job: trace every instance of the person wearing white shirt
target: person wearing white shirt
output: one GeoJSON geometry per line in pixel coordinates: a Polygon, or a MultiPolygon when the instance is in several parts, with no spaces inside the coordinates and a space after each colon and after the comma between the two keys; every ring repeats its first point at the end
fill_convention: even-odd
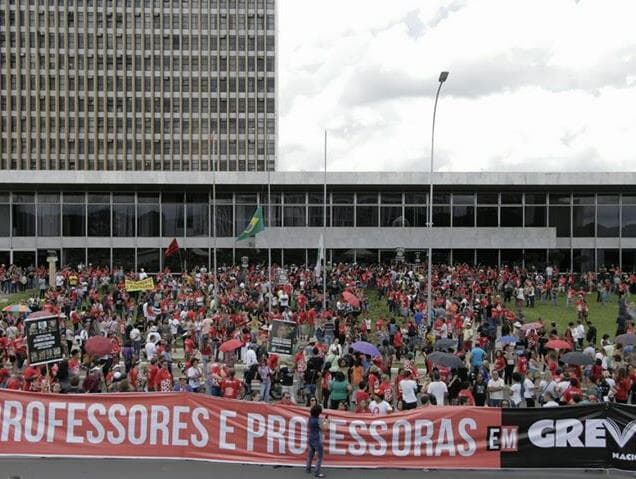
{"type": "Polygon", "coordinates": [[[522,378],[519,373],[513,373],[513,383],[510,387],[510,400],[513,406],[517,408],[521,407],[521,404],[523,399],[521,395],[522,383],[521,385],[522,378]]]}
{"type": "Polygon", "coordinates": [[[551,394],[547,393],[545,396],[546,401],[543,405],[544,409],[545,408],[559,407],[559,403],[555,401],[551,394]]]}
{"type": "Polygon", "coordinates": [[[535,407],[535,384],[530,378],[526,376],[523,381],[524,391],[524,398],[526,402],[526,407],[535,407]]]}
{"type": "Polygon", "coordinates": [[[369,403],[369,410],[373,415],[378,416],[383,416],[393,411],[392,407],[383,397],[379,391],[375,391],[373,400],[369,403]]]}
{"type": "Polygon", "coordinates": [[[444,406],[446,397],[448,393],[448,389],[446,384],[440,380],[439,372],[435,371],[433,374],[433,380],[428,386],[426,391],[428,395],[434,397],[437,406],[444,406]]]}
{"type": "Polygon", "coordinates": [[[147,361],[150,361],[156,357],[156,346],[154,342],[150,341],[148,342],[147,342],[145,346],[145,350],[147,361]]]}
{"type": "Polygon", "coordinates": [[[413,409],[417,407],[417,392],[418,386],[415,380],[412,379],[412,372],[407,370],[405,374],[406,374],[405,378],[398,382],[398,387],[402,395],[403,405],[403,410],[408,410],[413,409]]]}
{"type": "Polygon", "coordinates": [[[251,348],[247,348],[247,350],[245,356],[245,364],[246,368],[250,368],[253,366],[258,364],[257,356],[255,351],[251,348]]]}
{"type": "Polygon", "coordinates": [[[487,389],[489,394],[489,401],[491,407],[500,407],[501,403],[504,398],[504,392],[505,384],[503,379],[499,377],[500,376],[496,370],[492,372],[492,376],[487,385],[487,389]]]}

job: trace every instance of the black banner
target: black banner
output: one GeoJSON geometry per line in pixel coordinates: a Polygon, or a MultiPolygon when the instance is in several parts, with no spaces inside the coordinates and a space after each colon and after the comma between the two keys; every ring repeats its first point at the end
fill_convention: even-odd
{"type": "Polygon", "coordinates": [[[59,325],[59,321],[57,316],[44,316],[25,320],[25,326],[29,363],[32,365],[44,364],[59,361],[63,359],[61,336],[59,325]]]}
{"type": "Polygon", "coordinates": [[[502,428],[489,433],[489,447],[495,447],[501,450],[501,467],[506,468],[588,468],[636,470],[636,406],[613,404],[606,404],[534,409],[505,409],[502,413],[502,428]]]}
{"type": "Polygon", "coordinates": [[[280,320],[273,320],[270,335],[270,344],[269,351],[276,354],[293,355],[297,337],[297,324],[293,322],[280,320]]]}

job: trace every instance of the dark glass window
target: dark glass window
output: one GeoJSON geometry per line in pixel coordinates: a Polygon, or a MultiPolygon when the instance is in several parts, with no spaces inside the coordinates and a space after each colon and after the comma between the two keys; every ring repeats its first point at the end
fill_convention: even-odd
{"type": "Polygon", "coordinates": [[[545,206],[525,206],[525,227],[545,227],[547,219],[547,211],[545,206]]]}
{"type": "Polygon", "coordinates": [[[596,249],[597,259],[597,269],[608,269],[614,266],[619,266],[619,257],[620,259],[619,249],[596,249]]]}
{"type": "Polygon", "coordinates": [[[332,226],[337,227],[352,227],[354,224],[354,210],[353,206],[332,206],[333,216],[333,222],[332,226]]]}
{"type": "Polygon", "coordinates": [[[112,225],[112,234],[116,237],[135,237],[135,204],[113,204],[112,225]]]}
{"type": "Polygon", "coordinates": [[[356,208],[356,225],[359,227],[378,227],[378,206],[362,206],[358,205],[356,208]]]}
{"type": "Polygon", "coordinates": [[[188,196],[188,200],[186,206],[186,236],[191,237],[197,237],[208,236],[209,232],[209,219],[210,215],[208,210],[209,204],[207,194],[205,195],[188,196]]]}
{"type": "Polygon", "coordinates": [[[433,196],[433,205],[450,205],[450,197],[451,197],[450,193],[448,193],[438,192],[434,191],[433,196]]]}
{"type": "Polygon", "coordinates": [[[60,204],[38,204],[37,209],[37,232],[38,236],[47,237],[60,236],[60,204]]]}
{"type": "Polygon", "coordinates": [[[35,204],[14,204],[12,214],[13,232],[13,236],[35,236],[35,204]]]}
{"type": "Polygon", "coordinates": [[[522,202],[523,194],[518,192],[507,192],[505,193],[501,193],[501,204],[521,204],[522,202]]]}
{"type": "Polygon", "coordinates": [[[271,210],[271,217],[267,206],[264,207],[263,212],[265,224],[266,226],[281,227],[282,225],[282,205],[278,204],[273,204],[271,210]]]}
{"type": "Polygon", "coordinates": [[[453,196],[453,205],[474,205],[475,198],[475,194],[454,193],[453,196]]]}
{"type": "Polygon", "coordinates": [[[619,205],[614,206],[597,206],[597,237],[618,237],[620,228],[619,221],[619,205]]]}
{"type": "Polygon", "coordinates": [[[594,271],[595,267],[594,253],[594,249],[573,249],[573,271],[576,273],[584,273],[594,271]]]}
{"type": "Polygon", "coordinates": [[[472,206],[453,206],[453,227],[475,227],[474,216],[475,208],[472,206]]]}
{"type": "Polygon", "coordinates": [[[451,213],[450,206],[437,206],[433,205],[433,227],[450,227],[451,223],[451,217],[450,219],[451,213]]]}
{"type": "Polygon", "coordinates": [[[62,209],[62,232],[63,236],[75,237],[81,237],[86,235],[86,221],[85,204],[63,204],[62,209]]]}
{"type": "Polygon", "coordinates": [[[619,195],[607,194],[598,194],[597,197],[597,204],[602,205],[618,205],[619,203],[619,195]]]}
{"type": "Polygon", "coordinates": [[[549,197],[549,201],[551,205],[570,205],[571,203],[571,197],[569,193],[550,193],[549,197]]]}
{"type": "Polygon", "coordinates": [[[498,227],[498,207],[477,207],[477,227],[498,227]]]}
{"type": "Polygon", "coordinates": [[[636,237],[636,205],[622,205],[622,237],[636,237]]]}
{"type": "Polygon", "coordinates": [[[636,272],[636,249],[621,249],[622,259],[622,270],[627,273],[631,273],[636,272]]]}
{"type": "Polygon", "coordinates": [[[236,205],[235,214],[236,212],[235,221],[235,230],[237,236],[241,234],[245,229],[248,225],[257,208],[256,203],[251,205],[236,205]]]}
{"type": "Polygon", "coordinates": [[[405,204],[420,205],[427,205],[427,193],[423,192],[405,192],[405,204]]]}
{"type": "MultiPolygon", "coordinates": [[[[549,211],[549,227],[556,227],[557,237],[570,237],[571,233],[570,206],[550,206],[549,211]]],[[[550,198],[552,198],[551,194],[550,198]]]]}
{"type": "Polygon", "coordinates": [[[453,249],[452,254],[453,262],[455,265],[462,264],[474,265],[475,257],[475,250],[471,249],[453,249]]]}
{"type": "Polygon", "coordinates": [[[548,251],[549,263],[557,268],[561,271],[566,271],[571,269],[571,257],[569,249],[554,249],[548,251]]]}
{"type": "MultiPolygon", "coordinates": [[[[216,205],[216,213],[215,217],[216,231],[217,237],[233,237],[233,209],[232,205],[216,205]]],[[[241,228],[241,232],[243,231],[241,228]]]]}
{"type": "Polygon", "coordinates": [[[423,206],[405,206],[405,226],[416,227],[425,227],[427,222],[427,207],[423,206]]]}
{"type": "Polygon", "coordinates": [[[594,194],[574,194],[573,197],[573,204],[576,205],[594,205],[594,194]]]}
{"type": "Polygon", "coordinates": [[[155,203],[139,203],[137,207],[137,235],[140,237],[155,237],[159,236],[160,228],[160,206],[157,198],[155,203]]]}
{"type": "Polygon", "coordinates": [[[588,206],[573,206],[573,237],[595,237],[595,207],[592,205],[588,206]]]}
{"type": "MultiPolygon", "coordinates": [[[[402,192],[382,192],[381,195],[381,204],[402,204],[402,192]]],[[[423,199],[425,203],[425,194],[423,199]]],[[[413,198],[408,198],[411,199],[413,198]]]]}
{"type": "Polygon", "coordinates": [[[62,250],[63,257],[61,260],[61,264],[70,266],[75,269],[80,263],[86,265],[86,252],[85,248],[66,248],[62,250]]]}
{"type": "Polygon", "coordinates": [[[405,222],[405,218],[402,217],[402,206],[383,206],[381,209],[381,226],[386,227],[392,227],[411,226],[411,223],[405,222]]]}
{"type": "MultiPolygon", "coordinates": [[[[304,192],[286,192],[284,195],[285,204],[299,204],[304,205],[306,201],[305,194],[304,192]]],[[[263,194],[265,201],[267,201],[267,194],[263,194]]],[[[272,201],[275,202],[275,199],[272,194],[272,201]]]]}
{"type": "Polygon", "coordinates": [[[497,205],[499,197],[498,193],[478,193],[477,196],[477,202],[478,204],[482,204],[497,205]]]}
{"type": "Polygon", "coordinates": [[[175,194],[170,194],[164,193],[162,196],[161,210],[162,226],[162,236],[167,237],[178,237],[184,235],[184,226],[185,214],[184,209],[183,194],[179,193],[175,194]]]}
{"type": "Polygon", "coordinates": [[[357,193],[357,204],[369,204],[374,205],[378,203],[378,194],[375,192],[361,192],[357,193]]]}
{"type": "Polygon", "coordinates": [[[353,193],[343,192],[333,192],[332,195],[332,203],[335,204],[353,204],[353,193]]]}
{"type": "Polygon", "coordinates": [[[112,248],[112,260],[113,268],[117,268],[122,267],[126,271],[135,271],[135,250],[132,248],[112,248]]]}
{"type": "MultiPolygon", "coordinates": [[[[323,208],[320,206],[308,206],[308,213],[309,214],[308,221],[308,226],[313,227],[321,227],[324,225],[323,212],[323,208]]],[[[326,223],[327,227],[330,223],[330,210],[328,207],[327,212],[326,223]]]]}
{"type": "Polygon", "coordinates": [[[544,193],[526,193],[525,198],[525,202],[526,204],[537,205],[543,205],[547,203],[546,198],[546,194],[544,193]]]}
{"type": "Polygon", "coordinates": [[[500,223],[500,227],[521,227],[523,224],[523,207],[501,207],[500,216],[501,214],[500,223]]]}
{"type": "Polygon", "coordinates": [[[283,223],[285,227],[302,227],[306,226],[306,211],[305,206],[284,206],[284,214],[283,223]]]}
{"type": "Polygon", "coordinates": [[[0,218],[3,218],[0,221],[0,237],[6,237],[10,235],[10,229],[11,224],[10,219],[10,205],[6,204],[0,204],[0,218]]]}
{"type": "Polygon", "coordinates": [[[144,269],[145,272],[150,273],[156,273],[160,271],[160,249],[144,248],[138,248],[137,251],[137,269],[144,269]]]}
{"type": "Polygon", "coordinates": [[[111,263],[111,256],[109,248],[89,248],[87,251],[87,262],[91,265],[97,267],[110,267],[111,263]]]}
{"type": "Polygon", "coordinates": [[[106,204],[101,205],[97,204],[89,204],[87,207],[87,216],[88,236],[111,236],[110,224],[111,222],[110,213],[110,206],[106,204]]]}

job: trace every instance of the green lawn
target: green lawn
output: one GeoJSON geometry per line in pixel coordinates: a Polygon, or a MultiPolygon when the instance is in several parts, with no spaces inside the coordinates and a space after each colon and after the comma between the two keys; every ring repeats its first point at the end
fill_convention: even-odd
{"type": "Polygon", "coordinates": [[[6,305],[25,303],[29,299],[33,297],[37,297],[39,294],[37,289],[33,289],[31,290],[27,290],[23,292],[18,293],[5,296],[0,296],[0,304],[3,308],[6,305]]]}
{"type": "MultiPolygon", "coordinates": [[[[570,321],[576,321],[576,311],[574,306],[566,307],[565,297],[561,296],[558,300],[558,305],[555,307],[550,304],[541,304],[537,302],[534,308],[523,308],[523,312],[526,322],[542,319],[548,324],[552,321],[556,321],[560,332],[566,327],[570,321]]],[[[589,318],[597,328],[597,336],[599,343],[603,334],[608,333],[612,338],[616,330],[616,319],[618,311],[616,295],[611,295],[609,304],[604,306],[596,302],[596,293],[588,295],[587,300],[589,307],[589,318]]],[[[369,317],[374,321],[381,317],[388,319],[392,317],[388,309],[385,299],[380,300],[376,290],[368,290],[369,302],[369,317]]]]}
{"type": "MultiPolygon", "coordinates": [[[[596,326],[598,332],[597,337],[599,343],[604,333],[609,334],[613,338],[616,331],[616,319],[618,312],[617,296],[611,294],[609,303],[605,306],[596,302],[596,293],[588,294],[586,299],[589,307],[588,319],[596,326]]],[[[561,295],[558,300],[558,306],[555,307],[550,304],[536,304],[535,308],[524,308],[523,313],[527,321],[534,321],[540,319],[544,319],[548,324],[552,321],[556,321],[560,332],[566,327],[570,321],[576,322],[576,311],[574,305],[567,307],[565,297],[561,295]]]]}

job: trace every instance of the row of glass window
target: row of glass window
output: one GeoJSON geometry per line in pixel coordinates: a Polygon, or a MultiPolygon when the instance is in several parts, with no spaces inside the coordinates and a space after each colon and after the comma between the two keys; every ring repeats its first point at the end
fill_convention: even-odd
{"type": "MultiPolygon", "coordinates": [[[[580,273],[620,267],[623,272],[636,272],[636,249],[500,249],[441,249],[432,251],[434,264],[465,264],[481,266],[516,266],[543,270],[548,264],[558,267],[561,272],[570,271],[580,273]]],[[[127,271],[139,271],[142,267],[146,272],[155,273],[167,268],[179,272],[184,267],[190,270],[196,267],[214,268],[214,249],[200,248],[182,248],[180,254],[165,258],[161,249],[152,248],[65,248],[55,250],[61,264],[75,267],[79,264],[123,268],[127,271]]],[[[358,264],[389,263],[399,260],[412,264],[425,263],[427,250],[407,250],[399,253],[395,250],[365,249],[326,249],[326,261],[358,264]]],[[[249,264],[267,264],[269,250],[263,249],[216,248],[216,266],[240,264],[246,260],[249,264]]],[[[314,264],[317,260],[317,249],[275,249],[271,250],[272,264],[285,265],[314,264]]],[[[37,265],[46,266],[50,249],[21,251],[0,251],[0,264],[37,265]]]]}
{"type": "MultiPolygon", "coordinates": [[[[62,7],[66,5],[70,8],[76,6],[81,8],[85,6],[103,8],[101,7],[119,8],[124,7],[129,8],[133,7],[150,9],[163,5],[164,8],[168,7],[172,7],[176,9],[183,8],[200,8],[243,9],[247,8],[251,10],[261,9],[265,8],[274,10],[275,0],[188,0],[188,3],[180,0],[143,0],[58,0],[57,4],[52,0],[47,4],[52,7],[56,5],[62,7]]],[[[32,7],[38,5],[47,5],[40,0],[28,0],[28,5],[32,7]]],[[[9,0],[9,5],[13,6],[16,5],[16,0],[9,0]]],[[[27,5],[26,1],[17,5],[27,5]]]]}
{"type": "MultiPolygon", "coordinates": [[[[38,193],[37,197],[32,193],[14,193],[10,204],[8,195],[0,196],[0,217],[8,219],[0,224],[0,236],[75,236],[126,237],[187,236],[192,237],[213,236],[226,237],[236,236],[245,228],[258,205],[256,194],[233,194],[225,192],[216,196],[216,215],[210,205],[211,197],[206,193],[163,193],[160,200],[159,194],[114,193],[111,201],[111,193],[64,193],[61,205],[59,193],[38,193]]],[[[636,237],[636,204],[610,205],[509,205],[480,206],[456,205],[433,205],[433,227],[555,227],[558,237],[636,237]]],[[[333,227],[421,227],[427,226],[427,209],[426,205],[381,204],[337,204],[345,201],[346,193],[331,193],[332,202],[326,213],[326,225],[333,227]]],[[[270,208],[265,204],[264,215],[266,223],[275,227],[322,227],[325,223],[322,195],[317,193],[296,193],[274,194],[272,200],[278,202],[270,208]]],[[[397,200],[398,196],[387,196],[387,201],[397,200]]]]}

